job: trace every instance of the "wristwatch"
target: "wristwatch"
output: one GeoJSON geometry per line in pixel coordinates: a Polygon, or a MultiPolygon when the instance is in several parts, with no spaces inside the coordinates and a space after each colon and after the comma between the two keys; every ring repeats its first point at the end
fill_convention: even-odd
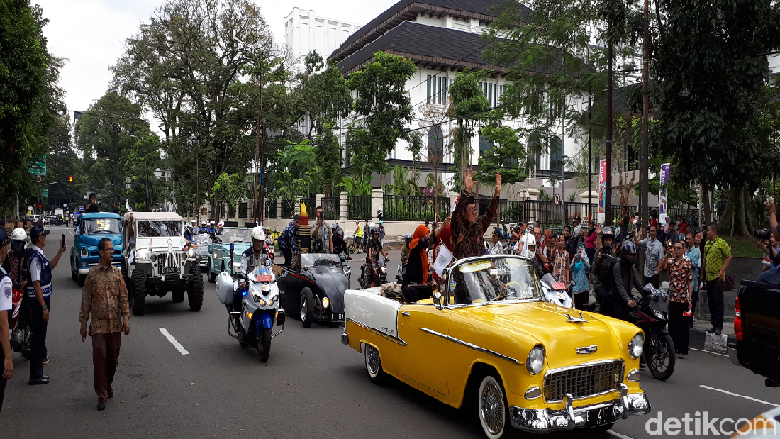
{"type": "Polygon", "coordinates": [[[49,309],[48,310],[48,305],[44,304],[42,307],[43,310],[48,311],[49,309]]]}

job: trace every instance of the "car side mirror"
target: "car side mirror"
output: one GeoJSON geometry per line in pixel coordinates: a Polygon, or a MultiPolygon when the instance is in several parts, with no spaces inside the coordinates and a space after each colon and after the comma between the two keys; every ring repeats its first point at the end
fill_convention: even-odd
{"type": "Polygon", "coordinates": [[[442,296],[440,292],[436,291],[433,295],[433,301],[434,305],[438,310],[442,310],[442,306],[441,302],[442,296]]]}

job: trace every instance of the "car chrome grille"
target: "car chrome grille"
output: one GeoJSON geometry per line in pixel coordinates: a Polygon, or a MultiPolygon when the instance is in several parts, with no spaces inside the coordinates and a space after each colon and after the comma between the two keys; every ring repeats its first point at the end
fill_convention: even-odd
{"type": "Polygon", "coordinates": [[[566,394],[571,394],[574,399],[580,399],[616,390],[623,379],[624,371],[624,363],[620,360],[610,361],[565,368],[548,372],[545,377],[544,384],[544,394],[547,402],[561,402],[566,394]]]}
{"type": "Polygon", "coordinates": [[[161,274],[174,275],[179,274],[181,269],[182,265],[181,266],[182,255],[178,253],[168,253],[166,254],[161,254],[158,258],[159,267],[159,271],[161,274]]]}

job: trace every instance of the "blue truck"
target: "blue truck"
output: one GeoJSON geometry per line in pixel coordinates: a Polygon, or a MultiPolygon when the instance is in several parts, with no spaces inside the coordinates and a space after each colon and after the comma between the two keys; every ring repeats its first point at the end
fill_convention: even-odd
{"type": "Polygon", "coordinates": [[[102,212],[100,213],[84,213],[79,215],[75,223],[74,240],[70,257],[72,278],[82,288],[90,268],[97,265],[99,261],[98,244],[101,239],[108,238],[112,241],[114,249],[113,265],[120,268],[122,261],[122,250],[123,238],[121,217],[115,213],[102,212]]]}

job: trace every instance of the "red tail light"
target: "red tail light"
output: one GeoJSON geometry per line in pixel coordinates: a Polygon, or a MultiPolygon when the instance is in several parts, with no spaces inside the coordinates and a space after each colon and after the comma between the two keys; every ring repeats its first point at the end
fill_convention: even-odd
{"type": "Polygon", "coordinates": [[[739,298],[738,295],[735,299],[735,311],[734,328],[737,340],[740,341],[742,340],[742,327],[741,314],[740,307],[739,298]]]}
{"type": "Polygon", "coordinates": [[[24,294],[22,289],[13,289],[12,292],[12,301],[13,303],[17,303],[22,300],[24,294]]]}

